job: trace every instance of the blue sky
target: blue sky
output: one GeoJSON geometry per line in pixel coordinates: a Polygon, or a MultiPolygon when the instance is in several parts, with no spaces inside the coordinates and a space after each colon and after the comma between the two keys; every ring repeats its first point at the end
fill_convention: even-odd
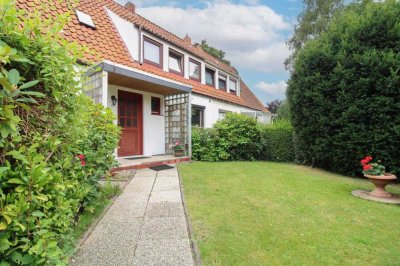
{"type": "MultiPolygon", "coordinates": [[[[238,70],[242,78],[264,104],[276,98],[280,99],[285,98],[286,82],[289,77],[288,72],[284,70],[283,62],[290,52],[286,46],[285,41],[292,34],[297,17],[302,10],[302,0],[247,0],[185,1],[179,0],[175,1],[147,0],[131,0],[136,6],[136,12],[178,36],[183,37],[187,34],[191,37],[193,42],[199,42],[205,38],[209,44],[226,52],[226,57],[238,70]]],[[[121,4],[125,4],[128,0],[115,0],[121,4]]]]}

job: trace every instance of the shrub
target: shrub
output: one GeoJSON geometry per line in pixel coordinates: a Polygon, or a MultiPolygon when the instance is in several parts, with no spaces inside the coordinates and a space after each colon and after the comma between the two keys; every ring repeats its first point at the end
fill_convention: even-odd
{"type": "Polygon", "coordinates": [[[114,118],[111,111],[95,104],[80,93],[79,82],[74,64],[82,55],[82,51],[74,44],[69,44],[58,35],[66,18],[60,18],[56,21],[44,19],[37,14],[16,10],[12,1],[0,0],[0,83],[2,87],[0,94],[0,253],[2,265],[17,264],[54,264],[59,265],[66,264],[66,247],[71,245],[71,231],[83,210],[90,210],[93,202],[99,197],[98,181],[114,163],[113,153],[118,141],[119,130],[113,123],[114,118]]]}
{"type": "Polygon", "coordinates": [[[194,160],[209,161],[232,160],[255,160],[257,157],[261,147],[260,144],[260,131],[256,120],[252,118],[239,114],[232,113],[228,113],[225,119],[220,120],[214,124],[213,128],[202,128],[194,127],[192,130],[192,156],[194,160]]]}
{"type": "Polygon", "coordinates": [[[350,175],[360,174],[359,162],[366,154],[381,159],[391,173],[400,173],[400,95],[399,91],[400,83],[399,69],[400,61],[400,36],[399,31],[400,19],[400,2],[391,0],[382,2],[367,1],[349,6],[338,16],[334,18],[327,31],[318,38],[307,43],[296,59],[294,70],[288,83],[288,98],[290,102],[292,120],[299,143],[299,148],[305,162],[333,171],[350,175]]]}
{"type": "Polygon", "coordinates": [[[286,162],[290,162],[294,161],[295,154],[293,132],[292,126],[288,120],[277,120],[274,124],[266,125],[258,124],[255,119],[243,115],[231,113],[227,115],[225,119],[218,121],[213,128],[202,128],[194,127],[192,130],[192,156],[193,160],[208,161],[233,160],[265,160],[286,162]]]}
{"type": "Polygon", "coordinates": [[[256,159],[261,148],[260,141],[261,139],[257,121],[254,119],[247,116],[235,113],[227,113],[225,119],[220,120],[215,123],[214,128],[216,130],[218,138],[218,144],[226,148],[226,151],[229,155],[228,159],[233,160],[254,160],[256,159]]]}
{"type": "Polygon", "coordinates": [[[260,159],[265,160],[271,161],[286,162],[293,162],[295,158],[294,139],[293,133],[293,129],[290,121],[286,120],[278,120],[271,124],[261,126],[261,132],[263,147],[260,155],[260,159]]]}
{"type": "Polygon", "coordinates": [[[192,127],[192,157],[194,160],[205,161],[214,161],[227,160],[230,156],[227,150],[227,146],[226,142],[218,137],[217,131],[213,128],[206,128],[192,127]]]}

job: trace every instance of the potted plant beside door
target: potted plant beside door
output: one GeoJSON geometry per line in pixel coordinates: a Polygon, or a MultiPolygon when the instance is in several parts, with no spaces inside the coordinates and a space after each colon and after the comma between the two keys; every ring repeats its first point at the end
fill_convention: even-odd
{"type": "Polygon", "coordinates": [[[363,172],[364,176],[368,178],[375,186],[375,189],[368,194],[371,196],[382,198],[391,198],[393,195],[385,190],[386,185],[396,180],[396,176],[390,173],[385,173],[385,166],[381,165],[379,160],[377,163],[372,162],[373,159],[370,155],[361,160],[361,164],[363,168],[363,172]]]}
{"type": "Polygon", "coordinates": [[[178,140],[173,147],[174,152],[174,156],[177,157],[181,157],[185,155],[185,149],[184,145],[180,144],[180,143],[178,140]]]}

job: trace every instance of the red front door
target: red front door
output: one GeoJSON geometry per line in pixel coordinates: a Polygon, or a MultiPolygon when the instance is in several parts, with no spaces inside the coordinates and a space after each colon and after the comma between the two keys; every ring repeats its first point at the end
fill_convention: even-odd
{"type": "Polygon", "coordinates": [[[118,122],[122,129],[118,152],[119,157],[127,156],[142,155],[143,153],[143,136],[142,113],[142,96],[143,95],[125,91],[118,91],[118,122]]]}

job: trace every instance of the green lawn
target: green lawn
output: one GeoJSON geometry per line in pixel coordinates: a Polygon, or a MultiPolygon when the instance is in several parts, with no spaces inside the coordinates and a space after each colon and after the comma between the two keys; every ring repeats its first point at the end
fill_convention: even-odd
{"type": "MultiPolygon", "coordinates": [[[[400,207],[363,200],[352,196],[351,191],[355,189],[371,189],[372,187],[367,180],[355,179],[301,166],[280,163],[252,162],[202,163],[197,162],[189,164],[180,164],[179,170],[183,180],[185,198],[194,232],[194,237],[199,247],[204,265],[369,265],[400,265],[400,207]]],[[[400,186],[389,186],[390,191],[400,193],[400,186]]]]}

